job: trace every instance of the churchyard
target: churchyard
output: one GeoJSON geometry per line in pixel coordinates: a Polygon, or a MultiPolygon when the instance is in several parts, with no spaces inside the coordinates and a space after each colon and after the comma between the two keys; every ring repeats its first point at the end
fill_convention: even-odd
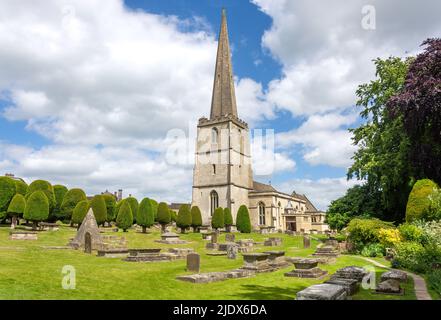
{"type": "MultiPolygon", "coordinates": [[[[205,299],[250,300],[263,299],[294,300],[297,293],[313,285],[323,283],[331,278],[339,269],[349,266],[367,267],[373,265],[359,256],[339,254],[332,263],[317,266],[327,274],[317,279],[284,276],[294,269],[293,263],[288,263],[276,271],[257,273],[250,277],[226,280],[208,283],[193,283],[176,279],[176,277],[195,274],[186,270],[186,259],[182,258],[153,262],[126,262],[122,256],[106,257],[99,257],[96,250],[86,254],[84,248],[73,249],[66,245],[77,234],[77,230],[63,223],[58,230],[46,231],[36,231],[38,240],[10,240],[10,225],[0,226],[0,299],[205,299]],[[64,275],[62,271],[64,266],[71,266],[75,269],[76,277],[75,289],[63,289],[62,284],[64,275]]],[[[172,248],[185,248],[192,249],[200,255],[200,274],[240,269],[244,264],[242,253],[237,253],[236,259],[230,259],[225,255],[207,255],[218,251],[205,248],[212,240],[203,240],[200,233],[179,234],[179,239],[184,240],[186,244],[166,244],[158,242],[161,238],[161,231],[159,227],[151,227],[149,233],[142,233],[140,228],[132,227],[126,232],[109,227],[100,227],[100,235],[119,244],[122,237],[126,249],[159,249],[166,254],[172,248]]],[[[261,234],[252,232],[248,234],[234,233],[236,242],[242,239],[251,239],[258,244],[253,246],[252,252],[283,251],[288,262],[290,258],[311,258],[318,246],[323,246],[321,241],[325,236],[317,235],[313,237],[309,248],[304,248],[303,237],[284,234],[261,234]],[[274,246],[265,246],[265,240],[270,237],[276,237],[282,240],[274,246]]],[[[412,277],[406,283],[400,284],[404,291],[404,295],[378,294],[373,290],[360,287],[359,291],[350,297],[354,300],[411,300],[416,299],[412,277]]],[[[386,269],[375,267],[377,283],[386,269]]],[[[219,233],[218,244],[225,243],[226,233],[219,233]]],[[[382,258],[374,258],[381,264],[389,266],[389,262],[382,258]]],[[[175,228],[168,228],[172,231],[178,233],[175,228]]],[[[17,231],[24,227],[17,225],[17,231]]]]}

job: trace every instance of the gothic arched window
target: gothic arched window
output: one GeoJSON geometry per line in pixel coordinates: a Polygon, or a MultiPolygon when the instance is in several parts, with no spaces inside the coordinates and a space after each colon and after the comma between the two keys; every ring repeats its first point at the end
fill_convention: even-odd
{"type": "Polygon", "coordinates": [[[213,190],[210,194],[210,211],[212,217],[214,213],[214,212],[219,206],[219,201],[217,192],[213,190]]]}
{"type": "Polygon", "coordinates": [[[264,225],[266,224],[265,217],[265,204],[262,202],[260,202],[258,206],[259,214],[259,223],[260,225],[264,225]]]}
{"type": "Polygon", "coordinates": [[[218,139],[219,133],[218,135],[218,130],[217,128],[213,128],[212,130],[212,134],[211,141],[212,139],[212,144],[216,144],[218,143],[218,139]]]}

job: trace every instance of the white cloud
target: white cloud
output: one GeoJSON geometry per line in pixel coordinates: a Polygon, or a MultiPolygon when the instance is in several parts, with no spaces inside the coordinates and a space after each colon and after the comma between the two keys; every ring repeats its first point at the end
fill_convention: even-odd
{"type": "Polygon", "coordinates": [[[316,207],[320,210],[326,211],[331,201],[336,199],[344,195],[347,189],[357,184],[357,182],[353,180],[348,180],[344,177],[339,178],[323,178],[315,180],[309,179],[295,179],[284,182],[277,186],[279,190],[289,193],[294,191],[299,194],[305,194],[316,207]]]}

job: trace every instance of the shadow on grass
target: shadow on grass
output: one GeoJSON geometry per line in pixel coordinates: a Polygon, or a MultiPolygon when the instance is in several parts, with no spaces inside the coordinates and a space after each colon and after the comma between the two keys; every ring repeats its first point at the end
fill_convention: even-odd
{"type": "Polygon", "coordinates": [[[247,292],[236,293],[235,296],[239,296],[241,299],[248,300],[295,300],[295,290],[291,288],[272,287],[257,285],[242,285],[241,289],[247,292]]]}

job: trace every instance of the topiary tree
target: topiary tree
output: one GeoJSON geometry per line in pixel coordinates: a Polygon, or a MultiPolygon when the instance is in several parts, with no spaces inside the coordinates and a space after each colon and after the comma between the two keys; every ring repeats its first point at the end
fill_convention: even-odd
{"type": "Polygon", "coordinates": [[[14,180],[14,181],[16,185],[16,193],[24,196],[26,195],[28,190],[28,186],[25,181],[24,181],[21,179],[14,180]]]}
{"type": "Polygon", "coordinates": [[[174,210],[170,209],[171,221],[172,222],[177,222],[177,217],[178,217],[176,212],[174,210]]]}
{"type": "Polygon", "coordinates": [[[224,223],[228,233],[229,232],[231,231],[231,226],[234,224],[232,214],[231,215],[231,210],[229,208],[225,208],[224,211],[224,223]]]}
{"type": "Polygon", "coordinates": [[[198,206],[193,206],[191,209],[192,222],[193,232],[199,232],[199,227],[203,226],[202,225],[202,217],[201,212],[198,206]]]}
{"type": "Polygon", "coordinates": [[[33,221],[33,229],[35,230],[37,226],[38,222],[43,221],[47,219],[49,215],[49,202],[47,197],[43,191],[36,191],[29,195],[26,204],[23,217],[27,220],[33,221]]]}
{"type": "Polygon", "coordinates": [[[115,221],[117,214],[117,205],[116,200],[114,196],[109,194],[104,194],[103,197],[106,205],[107,213],[107,220],[106,220],[110,225],[110,222],[115,221]]]}
{"type": "Polygon", "coordinates": [[[5,216],[10,203],[15,195],[16,193],[16,185],[13,179],[12,179],[8,177],[0,177],[0,217],[5,216]]]}
{"type": "Polygon", "coordinates": [[[133,225],[133,216],[132,212],[131,207],[128,201],[123,201],[119,210],[118,215],[116,219],[116,225],[120,228],[125,232],[133,225]]]}
{"type": "Polygon", "coordinates": [[[144,198],[141,202],[139,206],[138,212],[137,223],[138,225],[142,226],[142,232],[146,234],[146,228],[150,228],[154,223],[155,218],[152,204],[149,198],[144,198]]]}
{"type": "Polygon", "coordinates": [[[431,180],[427,179],[423,179],[417,181],[414,185],[408,199],[406,210],[406,221],[411,222],[416,220],[423,219],[425,215],[430,209],[431,204],[430,197],[433,192],[438,189],[438,185],[431,180]]]}
{"type": "Polygon", "coordinates": [[[98,225],[104,225],[107,219],[107,209],[105,201],[103,196],[101,195],[97,195],[93,197],[91,201],[90,206],[92,208],[96,221],[98,225]]]}
{"type": "Polygon", "coordinates": [[[219,207],[214,211],[211,223],[213,228],[216,230],[220,229],[225,227],[224,218],[224,211],[223,209],[219,207]]]}
{"type": "Polygon", "coordinates": [[[25,210],[26,202],[25,197],[21,194],[16,194],[11,201],[7,211],[7,215],[12,218],[11,229],[15,228],[17,222],[17,218],[23,216],[24,210],[25,210]]]}
{"type": "Polygon", "coordinates": [[[78,203],[75,207],[72,214],[72,222],[73,224],[77,224],[77,229],[79,229],[82,223],[90,208],[90,204],[88,200],[84,200],[79,202],[78,203]]]}
{"type": "Polygon", "coordinates": [[[65,195],[62,202],[59,215],[57,218],[64,220],[70,220],[74,209],[79,202],[82,201],[87,200],[86,194],[83,190],[76,188],[72,189],[70,189],[65,195]]]}
{"type": "Polygon", "coordinates": [[[150,199],[152,206],[155,218],[155,222],[157,222],[158,206],[158,202],[156,200],[152,199],[150,199]]]}
{"type": "Polygon", "coordinates": [[[159,202],[158,209],[157,220],[159,224],[160,224],[162,228],[162,232],[165,232],[165,229],[167,225],[171,222],[171,216],[170,211],[167,204],[163,202],[161,202],[160,204],[159,202]]]}
{"type": "Polygon", "coordinates": [[[55,204],[54,209],[50,213],[49,220],[55,222],[57,219],[61,214],[61,207],[63,200],[65,196],[68,191],[67,187],[66,187],[62,185],[54,185],[53,187],[55,199],[55,204]]]}
{"type": "Polygon", "coordinates": [[[48,181],[42,180],[34,180],[29,186],[27,191],[26,198],[27,198],[33,193],[37,191],[43,191],[43,192],[46,196],[48,200],[49,206],[49,214],[50,212],[51,214],[55,207],[56,203],[54,192],[54,190],[52,186],[48,181]]]}
{"type": "Polygon", "coordinates": [[[129,204],[131,208],[134,221],[133,222],[133,223],[137,223],[136,219],[138,214],[139,206],[138,200],[136,198],[132,197],[129,197],[125,199],[129,204]]]}
{"type": "Polygon", "coordinates": [[[236,223],[237,230],[241,232],[242,233],[251,233],[251,223],[248,209],[245,205],[241,205],[237,212],[236,223]]]}
{"type": "Polygon", "coordinates": [[[182,233],[185,233],[187,228],[191,227],[192,221],[192,217],[191,215],[190,206],[186,204],[184,204],[180,206],[178,213],[176,224],[181,230],[182,233]]]}

